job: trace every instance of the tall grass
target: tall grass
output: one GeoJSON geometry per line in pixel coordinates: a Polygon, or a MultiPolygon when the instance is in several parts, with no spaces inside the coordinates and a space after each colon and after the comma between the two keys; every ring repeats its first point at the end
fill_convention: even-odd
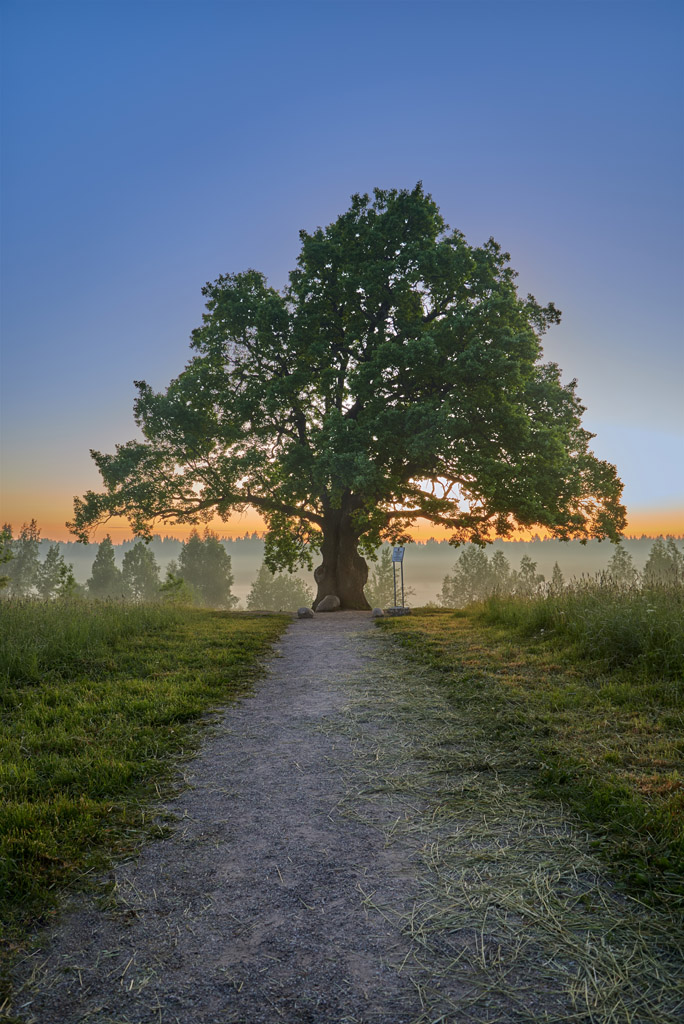
{"type": "Polygon", "coordinates": [[[676,585],[645,588],[619,586],[606,575],[574,581],[557,594],[527,598],[492,597],[483,603],[480,614],[485,621],[511,627],[525,635],[553,632],[558,639],[573,646],[578,657],[602,661],[607,669],[631,667],[640,671],[645,678],[679,679],[684,676],[684,587],[676,585]]]}
{"type": "Polygon", "coordinates": [[[0,936],[0,953],[24,939],[26,929],[56,906],[61,886],[88,871],[105,866],[112,854],[133,850],[155,825],[149,811],[159,780],[169,777],[171,767],[196,747],[199,734],[195,723],[210,709],[245,694],[261,658],[288,623],[290,618],[117,603],[10,601],[0,603],[0,918],[5,928],[0,936]]]}
{"type": "Polygon", "coordinates": [[[117,601],[88,602],[77,600],[60,600],[49,602],[31,599],[4,600],[0,605],[0,683],[45,681],[46,676],[54,677],[85,671],[96,673],[111,667],[113,647],[122,639],[169,630],[180,621],[182,612],[173,607],[156,604],[133,605],[117,601]]]}

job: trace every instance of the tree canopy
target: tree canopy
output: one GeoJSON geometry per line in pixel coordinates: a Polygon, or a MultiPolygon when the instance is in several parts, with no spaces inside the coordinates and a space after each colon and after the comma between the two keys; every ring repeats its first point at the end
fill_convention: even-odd
{"type": "Polygon", "coordinates": [[[368,607],[362,592],[369,572],[362,556],[384,541],[404,542],[411,524],[421,517],[448,529],[454,542],[485,542],[521,527],[541,526],[558,538],[617,537],[626,522],[616,468],[592,455],[574,382],[563,383],[558,365],[542,362],[541,335],[561,317],[554,305],[518,296],[508,254],[493,240],[471,247],[461,232],[449,229],[431,197],[418,185],[413,189],[352,196],[351,207],[328,227],[300,233],[301,250],[287,287],[278,292],[255,270],[223,275],[203,288],[207,309],[190,342],[194,353],[183,372],[160,394],[140,380],[134,410],[143,438],[117,446],[115,454],[92,453],[106,488],[76,500],[72,531],[85,541],[94,526],[115,515],[126,516],[137,534],[148,537],[156,521],[199,523],[254,507],[263,515],[268,528],[265,560],[271,570],[311,563],[312,551],[321,553],[316,601],[333,592],[345,607],[368,607]]]}

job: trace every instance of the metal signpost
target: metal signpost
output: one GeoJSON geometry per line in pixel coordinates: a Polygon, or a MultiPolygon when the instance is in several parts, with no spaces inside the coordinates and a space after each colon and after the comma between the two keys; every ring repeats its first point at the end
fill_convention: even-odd
{"type": "Polygon", "coordinates": [[[393,547],[392,555],[394,593],[394,606],[386,611],[391,615],[404,615],[409,613],[410,609],[405,606],[403,563],[404,551],[404,547],[393,547]],[[399,565],[400,573],[401,599],[401,606],[397,602],[397,565],[399,565]]]}
{"type": "Polygon", "coordinates": [[[393,547],[392,556],[394,591],[394,608],[398,607],[397,600],[397,581],[396,568],[398,563],[400,567],[401,579],[401,607],[404,608],[404,592],[403,569],[403,565],[404,547],[393,547]]]}

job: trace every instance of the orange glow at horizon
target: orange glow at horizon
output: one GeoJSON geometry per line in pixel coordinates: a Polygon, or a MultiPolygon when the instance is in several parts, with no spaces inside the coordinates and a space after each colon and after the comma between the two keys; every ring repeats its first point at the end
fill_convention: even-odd
{"type": "MultiPolygon", "coordinates": [[[[35,517],[44,539],[60,541],[74,541],[75,537],[66,528],[65,521],[72,516],[70,505],[57,509],[42,496],[42,500],[31,502],[31,508],[26,508],[27,503],[25,494],[19,502],[4,501],[0,520],[11,523],[15,537],[23,523],[35,517]]],[[[660,508],[642,507],[629,511],[625,536],[684,535],[684,507],[679,505],[660,508]]],[[[226,522],[216,518],[207,525],[222,538],[235,538],[254,533],[262,535],[265,531],[264,521],[257,512],[249,512],[233,517],[226,522]]],[[[90,540],[97,543],[109,533],[115,543],[131,539],[134,535],[125,520],[118,519],[98,528],[90,540]]],[[[410,532],[417,542],[433,538],[439,540],[448,540],[449,532],[425,520],[419,520],[410,532]]],[[[204,532],[204,524],[197,526],[160,523],[153,527],[153,533],[185,540],[194,529],[204,532]]],[[[511,539],[526,540],[536,535],[543,537],[546,533],[541,528],[517,532],[511,539]]]]}

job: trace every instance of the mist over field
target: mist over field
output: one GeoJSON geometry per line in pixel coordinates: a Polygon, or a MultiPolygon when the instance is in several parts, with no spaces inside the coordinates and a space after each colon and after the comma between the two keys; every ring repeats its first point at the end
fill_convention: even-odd
{"type": "MultiPolygon", "coordinates": [[[[578,541],[562,542],[555,540],[533,539],[529,541],[496,541],[485,550],[490,557],[497,550],[502,550],[513,568],[517,569],[523,556],[528,555],[537,565],[537,571],[550,580],[556,561],[567,579],[604,571],[616,547],[608,542],[590,541],[584,546],[578,541]]],[[[430,540],[416,542],[406,547],[404,562],[405,584],[415,591],[408,602],[417,607],[437,599],[444,576],[452,571],[459,555],[471,545],[453,548],[448,541],[430,540]]],[[[231,558],[234,581],[232,591],[243,607],[252,584],[263,561],[264,539],[256,534],[221,541],[231,558]]],[[[58,542],[43,538],[40,542],[40,559],[44,558],[49,545],[57,543],[66,562],[73,564],[75,580],[83,585],[87,582],[98,547],[98,543],[58,542]]],[[[155,535],[149,546],[156,558],[163,576],[169,563],[178,558],[184,542],[172,537],[155,535]]],[[[625,538],[621,546],[631,555],[636,571],[642,571],[654,541],[650,535],[637,538],[625,538]]],[[[134,540],[114,544],[116,563],[121,568],[124,556],[134,545],[134,540]]],[[[313,573],[302,571],[296,574],[312,585],[313,573]]],[[[373,571],[373,563],[369,563],[369,570],[373,571]]]]}

